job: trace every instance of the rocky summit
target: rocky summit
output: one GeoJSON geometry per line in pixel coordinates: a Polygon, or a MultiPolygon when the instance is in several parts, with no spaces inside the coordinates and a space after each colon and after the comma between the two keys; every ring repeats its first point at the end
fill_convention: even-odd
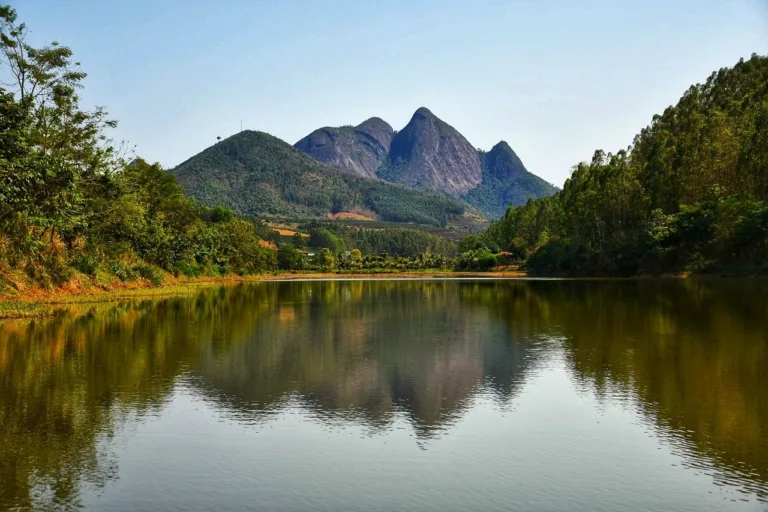
{"type": "Polygon", "coordinates": [[[451,126],[438,118],[426,108],[422,107],[417,110],[405,128],[395,135],[390,151],[388,166],[380,171],[379,175],[388,180],[402,183],[410,187],[440,190],[450,195],[461,196],[481,183],[482,171],[477,151],[467,139],[451,126]]]}
{"type": "Polygon", "coordinates": [[[500,141],[488,152],[478,151],[483,171],[482,183],[461,197],[468,203],[490,218],[502,217],[510,205],[519,206],[525,204],[528,200],[551,195],[556,192],[557,188],[527,170],[521,160],[506,141],[500,141]]]}
{"type": "Polygon", "coordinates": [[[294,146],[318,160],[344,172],[403,184],[411,188],[433,190],[462,199],[488,217],[495,218],[502,216],[509,205],[522,205],[529,199],[550,195],[556,192],[556,188],[527,170],[519,157],[505,141],[500,142],[488,152],[478,150],[457,130],[436,116],[423,106],[416,111],[407,125],[400,132],[394,132],[391,126],[381,119],[374,117],[356,126],[317,129],[294,146]]]}
{"type": "Polygon", "coordinates": [[[387,159],[393,137],[393,130],[391,126],[380,118],[373,117],[356,126],[332,127],[326,127],[316,130],[296,143],[295,147],[310,155],[321,162],[334,167],[339,170],[366,177],[375,178],[377,170],[387,159]]]}

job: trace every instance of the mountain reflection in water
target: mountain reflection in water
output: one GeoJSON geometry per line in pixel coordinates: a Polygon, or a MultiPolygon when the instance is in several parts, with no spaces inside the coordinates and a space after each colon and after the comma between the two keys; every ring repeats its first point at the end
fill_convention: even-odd
{"type": "Polygon", "coordinates": [[[120,449],[110,440],[128,438],[142,423],[162,416],[180,393],[196,397],[225,418],[249,428],[267,425],[288,411],[330,428],[358,425],[372,436],[383,435],[407,421],[417,447],[430,451],[481,403],[492,403],[508,414],[526,385],[562,364],[578,392],[608,407],[616,404],[633,410],[667,449],[680,454],[688,467],[711,474],[716,485],[734,484],[744,496],[768,499],[768,299],[766,282],[731,280],[550,281],[523,280],[479,281],[423,280],[414,281],[342,281],[272,282],[206,289],[194,297],[95,305],[65,311],[50,320],[0,322],[0,509],[77,508],[85,495],[121,477],[120,449]]]}

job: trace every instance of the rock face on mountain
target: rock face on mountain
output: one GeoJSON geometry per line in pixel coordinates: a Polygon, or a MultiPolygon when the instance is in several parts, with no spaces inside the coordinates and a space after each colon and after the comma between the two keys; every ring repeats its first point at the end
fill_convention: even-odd
{"type": "Polygon", "coordinates": [[[528,173],[521,160],[506,141],[500,141],[487,153],[481,156],[483,167],[487,172],[488,176],[499,181],[506,181],[517,178],[523,173],[528,173]]]}
{"type": "Polygon", "coordinates": [[[455,129],[438,118],[427,109],[423,107],[418,109],[404,129],[395,135],[390,149],[388,165],[379,171],[379,176],[390,181],[399,182],[413,188],[437,189],[450,195],[461,196],[481,183],[482,174],[479,156],[473,145],[455,129]]]}
{"type": "Polygon", "coordinates": [[[391,126],[379,118],[372,118],[355,127],[321,128],[296,143],[295,147],[320,161],[347,173],[401,183],[411,188],[433,190],[462,199],[490,218],[503,216],[508,206],[524,204],[528,199],[550,195],[556,192],[556,188],[528,171],[520,159],[506,142],[500,142],[489,152],[479,151],[461,134],[424,107],[417,110],[403,130],[394,134],[391,126]]]}
{"type": "Polygon", "coordinates": [[[356,127],[349,126],[341,127],[325,127],[315,131],[295,144],[295,147],[324,163],[332,166],[340,170],[366,177],[375,178],[378,168],[386,161],[393,138],[393,130],[391,126],[380,118],[375,117],[365,121],[356,127]]]}
{"type": "Polygon", "coordinates": [[[482,180],[480,184],[463,196],[464,200],[482,212],[490,218],[502,217],[510,205],[520,206],[529,199],[552,195],[558,189],[527,170],[521,160],[505,141],[500,141],[488,152],[480,151],[479,155],[482,168],[482,180]]]}

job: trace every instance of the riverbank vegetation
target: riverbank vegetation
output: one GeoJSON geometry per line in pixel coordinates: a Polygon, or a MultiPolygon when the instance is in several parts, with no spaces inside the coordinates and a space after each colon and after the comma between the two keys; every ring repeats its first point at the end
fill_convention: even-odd
{"type": "Polygon", "coordinates": [[[560,193],[509,209],[503,218],[491,226],[482,238],[487,246],[497,246],[516,255],[532,273],[550,275],[631,275],[670,272],[705,272],[726,269],[765,272],[768,249],[768,57],[756,56],[712,74],[705,83],[691,87],[676,104],[653,118],[651,125],[641,131],[629,148],[614,154],[596,151],[591,162],[578,164],[560,193]]]}

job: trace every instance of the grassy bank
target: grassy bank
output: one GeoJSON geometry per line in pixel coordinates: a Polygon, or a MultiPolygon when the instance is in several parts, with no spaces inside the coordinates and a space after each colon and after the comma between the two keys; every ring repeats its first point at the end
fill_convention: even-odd
{"type": "Polygon", "coordinates": [[[501,278],[524,277],[526,273],[515,270],[504,270],[495,272],[411,271],[404,272],[400,271],[394,272],[378,271],[323,273],[317,272],[278,272],[249,276],[230,276],[186,278],[177,278],[170,275],[165,276],[162,284],[158,286],[145,279],[138,279],[129,283],[113,282],[106,285],[97,283],[85,276],[76,276],[60,287],[49,289],[30,287],[22,290],[7,289],[0,293],[0,319],[40,318],[54,315],[76,305],[165,297],[192,295],[204,287],[225,284],[282,280],[331,279],[383,279],[456,278],[481,277],[486,278],[501,278]]]}

